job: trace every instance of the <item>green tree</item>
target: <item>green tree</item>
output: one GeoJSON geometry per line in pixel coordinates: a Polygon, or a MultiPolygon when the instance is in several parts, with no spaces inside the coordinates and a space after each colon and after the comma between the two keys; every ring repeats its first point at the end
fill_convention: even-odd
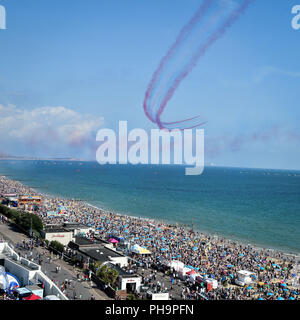
{"type": "Polygon", "coordinates": [[[50,247],[59,252],[62,253],[64,249],[64,245],[58,241],[55,240],[50,242],[50,247]]]}
{"type": "Polygon", "coordinates": [[[119,275],[118,271],[112,268],[111,268],[107,265],[102,265],[98,270],[96,275],[99,277],[107,284],[114,286],[119,275]]]}
{"type": "Polygon", "coordinates": [[[14,223],[18,225],[22,229],[26,232],[29,232],[32,226],[32,231],[34,231],[35,230],[39,235],[43,229],[43,225],[42,221],[38,216],[34,214],[16,210],[15,209],[11,209],[3,205],[0,205],[0,213],[6,216],[14,223]]]}

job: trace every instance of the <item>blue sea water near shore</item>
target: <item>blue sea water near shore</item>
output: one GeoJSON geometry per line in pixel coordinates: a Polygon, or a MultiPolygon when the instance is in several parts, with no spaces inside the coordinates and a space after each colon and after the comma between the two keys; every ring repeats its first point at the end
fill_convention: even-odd
{"type": "Polygon", "coordinates": [[[2,160],[0,164],[0,175],[6,175],[8,178],[18,180],[40,192],[57,196],[80,199],[97,207],[123,214],[154,219],[172,223],[183,224],[190,228],[193,222],[194,229],[263,247],[276,249],[292,253],[300,254],[300,171],[287,170],[250,169],[236,168],[207,167],[201,176],[185,176],[185,168],[177,166],[144,166],[122,165],[106,165],[102,166],[95,162],[61,161],[14,161],[2,160]]]}

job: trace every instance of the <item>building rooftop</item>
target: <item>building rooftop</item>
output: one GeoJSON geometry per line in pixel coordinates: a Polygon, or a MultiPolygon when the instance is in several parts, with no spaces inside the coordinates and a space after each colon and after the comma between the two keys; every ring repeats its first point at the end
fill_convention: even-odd
{"type": "Polygon", "coordinates": [[[70,232],[70,230],[68,230],[68,229],[57,226],[53,227],[48,227],[46,226],[43,231],[49,233],[65,232],[70,232]]]}
{"type": "Polygon", "coordinates": [[[109,257],[113,257],[111,258],[118,257],[123,257],[125,256],[115,251],[110,249],[103,246],[99,246],[97,247],[92,247],[80,248],[79,251],[97,261],[104,262],[109,261],[109,257]]]}
{"type": "Polygon", "coordinates": [[[65,222],[63,225],[64,228],[77,229],[87,229],[90,228],[86,225],[79,223],[69,223],[65,222]]]}

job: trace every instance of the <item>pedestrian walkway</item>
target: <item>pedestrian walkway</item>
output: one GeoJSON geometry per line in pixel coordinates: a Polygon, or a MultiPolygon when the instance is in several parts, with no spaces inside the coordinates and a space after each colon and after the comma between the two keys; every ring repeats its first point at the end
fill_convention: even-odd
{"type": "MultiPolygon", "coordinates": [[[[93,297],[97,300],[112,300],[92,282],[88,281],[78,281],[77,276],[78,272],[82,277],[82,271],[73,267],[63,260],[55,257],[51,258],[50,252],[43,247],[33,248],[33,251],[20,248],[16,249],[23,256],[27,255],[27,259],[32,259],[38,263],[40,257],[42,261],[41,268],[43,273],[44,273],[61,288],[62,285],[67,283],[65,293],[71,301],[74,299],[89,300],[93,297]],[[60,271],[57,273],[57,267],[60,267],[60,271]]],[[[17,243],[21,243],[24,239],[27,243],[30,238],[20,232],[16,232],[9,226],[11,225],[0,223],[0,237],[6,240],[15,247],[17,243]]]]}

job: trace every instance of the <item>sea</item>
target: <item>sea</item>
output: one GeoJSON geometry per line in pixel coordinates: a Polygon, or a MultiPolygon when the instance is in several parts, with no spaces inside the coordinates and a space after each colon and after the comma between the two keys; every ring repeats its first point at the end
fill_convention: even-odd
{"type": "Polygon", "coordinates": [[[184,166],[149,165],[101,165],[96,162],[64,161],[41,161],[1,160],[0,165],[0,175],[4,175],[36,190],[42,193],[60,197],[82,200],[92,205],[112,212],[136,217],[149,218],[173,224],[182,225],[204,233],[222,237],[259,247],[279,250],[287,253],[300,254],[300,171],[286,170],[256,169],[216,167],[205,167],[203,174],[198,176],[186,176],[184,166]]]}

